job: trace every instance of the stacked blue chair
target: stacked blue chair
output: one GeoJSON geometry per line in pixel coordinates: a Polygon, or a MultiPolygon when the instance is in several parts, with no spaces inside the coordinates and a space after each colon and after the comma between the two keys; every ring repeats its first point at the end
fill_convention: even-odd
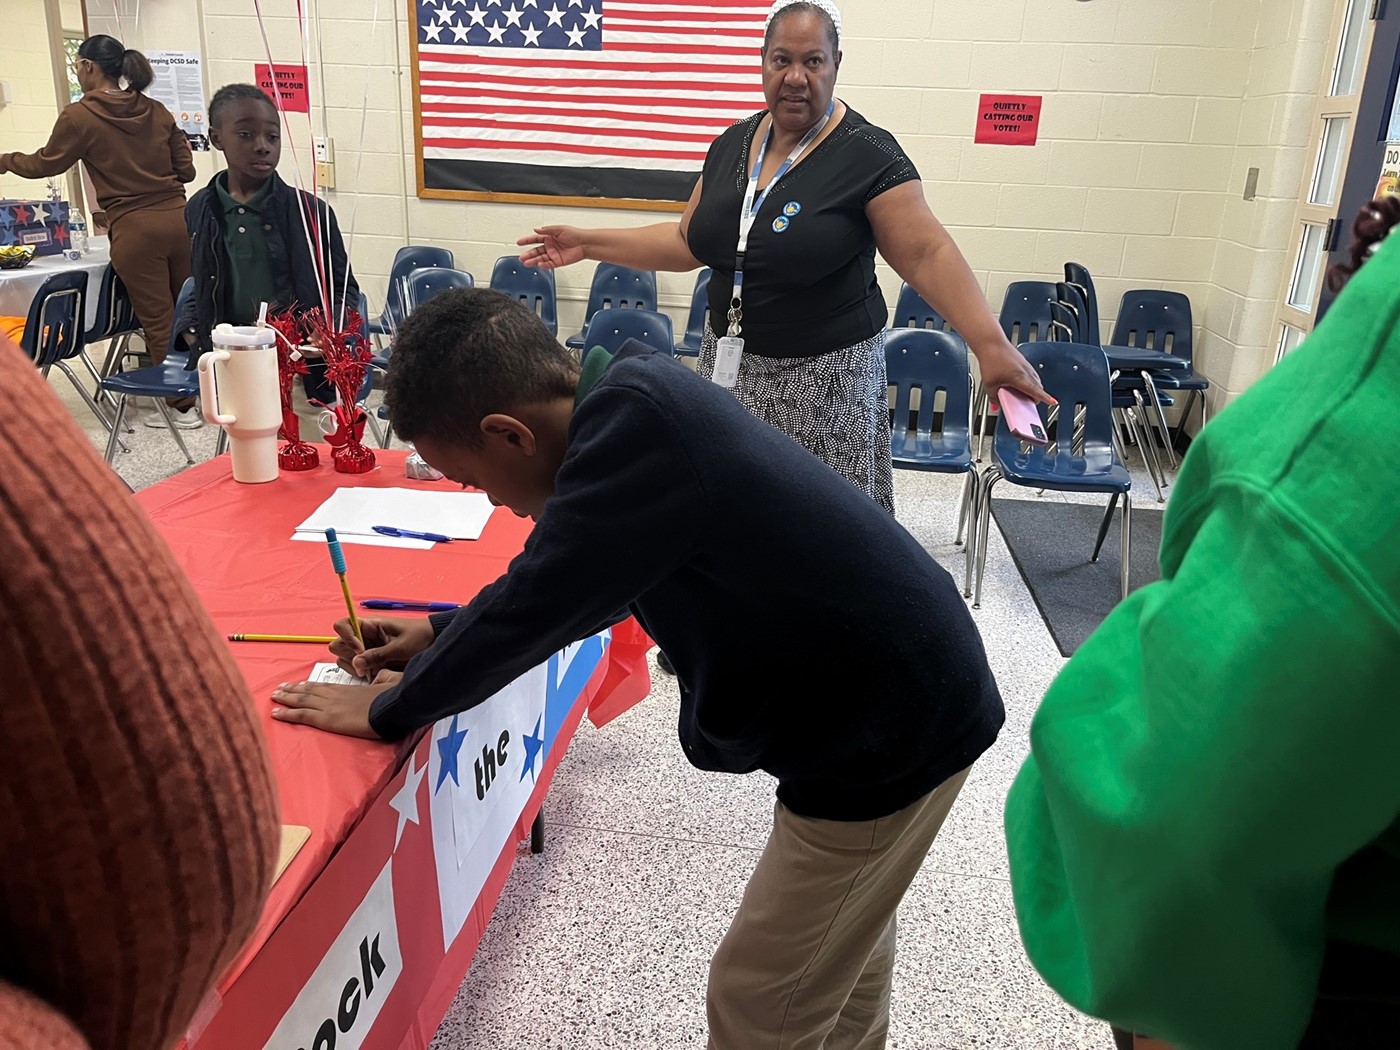
{"type": "Polygon", "coordinates": [[[594,314],[581,338],[581,348],[584,353],[599,346],[612,353],[616,353],[628,339],[634,339],[669,355],[674,353],[673,327],[669,316],[652,310],[638,309],[617,309],[607,308],[594,314]]]}
{"type": "Polygon", "coordinates": [[[110,262],[104,269],[100,278],[95,323],[84,335],[85,347],[104,340],[110,342],[103,366],[96,373],[97,380],[112,373],[129,354],[128,348],[131,336],[141,331],[141,325],[125,287],[110,262]]]}
{"type": "Polygon", "coordinates": [[[498,259],[493,268],[489,287],[519,300],[536,313],[552,334],[558,334],[556,277],[553,270],[527,266],[521,262],[518,256],[508,255],[498,259]]]}
{"type": "MultiPolygon", "coordinates": [[[[993,450],[994,462],[984,472],[974,514],[974,534],[977,548],[974,608],[979,607],[987,552],[993,486],[1004,479],[1018,485],[1060,491],[1103,493],[1122,497],[1121,554],[1121,590],[1127,596],[1131,537],[1131,476],[1114,449],[1108,361],[1100,347],[1082,343],[1027,344],[1020,349],[1040,377],[1043,387],[1064,408],[1080,406],[1078,427],[1061,416],[1052,443],[1045,447],[1024,445],[1008,428],[1004,418],[999,419],[993,450]]],[[[1050,427],[1046,405],[1038,406],[1048,432],[1050,427]]],[[[1098,545],[1090,559],[1097,560],[1098,545]]]]}
{"type": "MultiPolygon", "coordinates": [[[[165,362],[127,372],[119,372],[101,379],[101,389],[116,396],[116,414],[105,452],[106,463],[112,465],[128,400],[132,396],[151,397],[189,465],[195,462],[179,429],[174,424],[165,399],[195,398],[199,393],[198,374],[190,368],[190,354],[179,332],[173,331],[165,362]]],[[[193,278],[186,280],[177,300],[176,315],[180,315],[194,292],[193,278]]]]}
{"type": "MultiPolygon", "coordinates": [[[[980,479],[973,463],[971,449],[972,383],[966,343],[952,332],[909,327],[890,329],[885,337],[885,358],[889,385],[895,388],[891,404],[893,415],[891,449],[894,468],[965,475],[955,544],[961,544],[970,509],[976,502],[980,479]],[[940,428],[933,430],[937,394],[944,394],[940,428]],[[912,406],[915,391],[920,399],[916,418],[912,406]]],[[[974,543],[966,547],[968,579],[971,574],[974,543]]]]}
{"type": "MultiPolygon", "coordinates": [[[[999,321],[1009,341],[1014,345],[1027,342],[1046,341],[1051,340],[1052,303],[1058,300],[1054,283],[1039,281],[1020,281],[1011,283],[1006,290],[999,315],[999,321]]],[[[976,396],[977,442],[976,459],[982,461],[987,417],[990,411],[990,401],[987,391],[979,384],[976,396]]]]}
{"type": "Polygon", "coordinates": [[[53,274],[45,280],[31,302],[19,346],[35,363],[46,377],[55,366],[65,375],[88,407],[107,430],[112,430],[112,421],[74,372],[70,362],[78,358],[95,378],[100,380],[85,353],[86,296],[88,276],[84,270],[70,270],[53,274]]]}
{"type": "Polygon", "coordinates": [[[410,245],[399,249],[392,264],[384,309],[378,318],[370,320],[368,328],[372,335],[391,337],[408,312],[407,304],[403,298],[406,279],[415,269],[430,266],[451,268],[455,266],[454,254],[449,250],[435,247],[410,245]]]}
{"type": "Polygon", "coordinates": [[[937,310],[930,305],[906,282],[902,282],[893,317],[891,328],[922,328],[940,331],[950,330],[947,322],[937,310]]]}
{"type": "Polygon", "coordinates": [[[700,354],[705,330],[709,321],[708,289],[712,271],[705,267],[697,276],[693,290],[686,331],[680,343],[676,344],[676,354],[683,356],[696,356],[700,354]]]}
{"type": "MultiPolygon", "coordinates": [[[[1210,385],[1207,378],[1193,371],[1193,320],[1189,298],[1182,293],[1157,290],[1135,290],[1124,294],[1107,353],[1125,347],[1146,349],[1174,359],[1168,368],[1144,368],[1143,380],[1150,390],[1162,389],[1187,391],[1190,395],[1178,425],[1178,437],[1198,397],[1202,405],[1202,427],[1207,421],[1206,399],[1202,396],[1210,385]]],[[[1168,456],[1173,455],[1168,441],[1168,456]]],[[[1161,421],[1164,430],[1166,425],[1164,417],[1161,421]]]]}
{"type": "Polygon", "coordinates": [[[474,280],[471,274],[451,268],[443,267],[419,267],[408,276],[406,284],[406,305],[410,313],[419,306],[445,291],[474,287],[474,280]]]}
{"type": "Polygon", "coordinates": [[[658,310],[657,287],[655,273],[602,262],[595,270],[586,307],[584,330],[566,339],[566,347],[577,350],[585,348],[585,332],[594,315],[602,309],[636,309],[654,312],[658,310]]]}

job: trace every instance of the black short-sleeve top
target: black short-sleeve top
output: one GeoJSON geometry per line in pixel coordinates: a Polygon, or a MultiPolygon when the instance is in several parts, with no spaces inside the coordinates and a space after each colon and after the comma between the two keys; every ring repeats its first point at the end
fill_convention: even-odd
{"type": "MultiPolygon", "coordinates": [[[[775,184],[763,203],[750,234],[745,263],[742,326],[745,352],[770,357],[811,357],[852,346],[872,337],[887,324],[887,308],[875,277],[875,240],[865,209],[868,202],[896,185],[919,178],[918,172],[890,133],[874,126],[849,107],[835,129],[775,184]]],[[[762,111],[728,129],[711,144],[703,169],[703,187],[688,229],[688,245],[696,258],[714,270],[708,291],[712,328],[723,336],[732,290],[740,211],[757,144],[753,141],[762,111]]]]}

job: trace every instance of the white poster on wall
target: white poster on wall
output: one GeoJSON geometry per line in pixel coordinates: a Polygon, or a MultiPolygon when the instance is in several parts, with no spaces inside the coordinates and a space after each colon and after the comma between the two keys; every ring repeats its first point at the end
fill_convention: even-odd
{"type": "Polygon", "coordinates": [[[191,51],[152,51],[146,53],[154,74],[154,81],[145,93],[166,106],[188,138],[192,151],[208,151],[210,147],[208,138],[204,90],[201,68],[202,62],[200,53],[191,51]]]}

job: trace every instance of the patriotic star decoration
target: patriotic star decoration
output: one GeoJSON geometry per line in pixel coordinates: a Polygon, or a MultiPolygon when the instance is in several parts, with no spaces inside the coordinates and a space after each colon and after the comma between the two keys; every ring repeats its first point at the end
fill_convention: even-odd
{"type": "Polygon", "coordinates": [[[523,781],[528,773],[534,783],[536,775],[536,764],[544,743],[541,731],[543,716],[539,717],[532,733],[524,735],[523,740],[525,751],[524,762],[520,776],[520,781],[523,781]]]}
{"type": "Polygon", "coordinates": [[[454,714],[447,733],[436,741],[440,758],[440,766],[434,790],[435,794],[440,790],[449,776],[456,785],[460,788],[459,769],[459,753],[470,730],[458,729],[458,716],[454,714]]]}
{"type": "Polygon", "coordinates": [[[417,795],[419,787],[427,771],[427,767],[415,768],[416,754],[411,753],[407,764],[403,783],[391,798],[389,804],[398,814],[398,818],[395,836],[395,848],[396,850],[407,823],[420,824],[417,795]]]}
{"type": "Polygon", "coordinates": [[[418,11],[419,43],[487,47],[598,51],[602,49],[603,15],[602,0],[420,0],[418,11]]]}

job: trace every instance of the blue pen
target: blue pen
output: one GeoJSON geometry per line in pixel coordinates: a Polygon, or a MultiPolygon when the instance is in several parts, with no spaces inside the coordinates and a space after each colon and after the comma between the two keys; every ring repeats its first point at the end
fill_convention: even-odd
{"type": "Polygon", "coordinates": [[[455,610],[461,608],[461,604],[448,602],[381,599],[362,600],[359,604],[364,608],[378,610],[399,610],[424,611],[432,613],[455,610]]]}
{"type": "Polygon", "coordinates": [[[441,534],[414,531],[387,526],[373,526],[373,531],[381,535],[392,537],[424,540],[436,542],[452,542],[452,538],[441,534]]]}

